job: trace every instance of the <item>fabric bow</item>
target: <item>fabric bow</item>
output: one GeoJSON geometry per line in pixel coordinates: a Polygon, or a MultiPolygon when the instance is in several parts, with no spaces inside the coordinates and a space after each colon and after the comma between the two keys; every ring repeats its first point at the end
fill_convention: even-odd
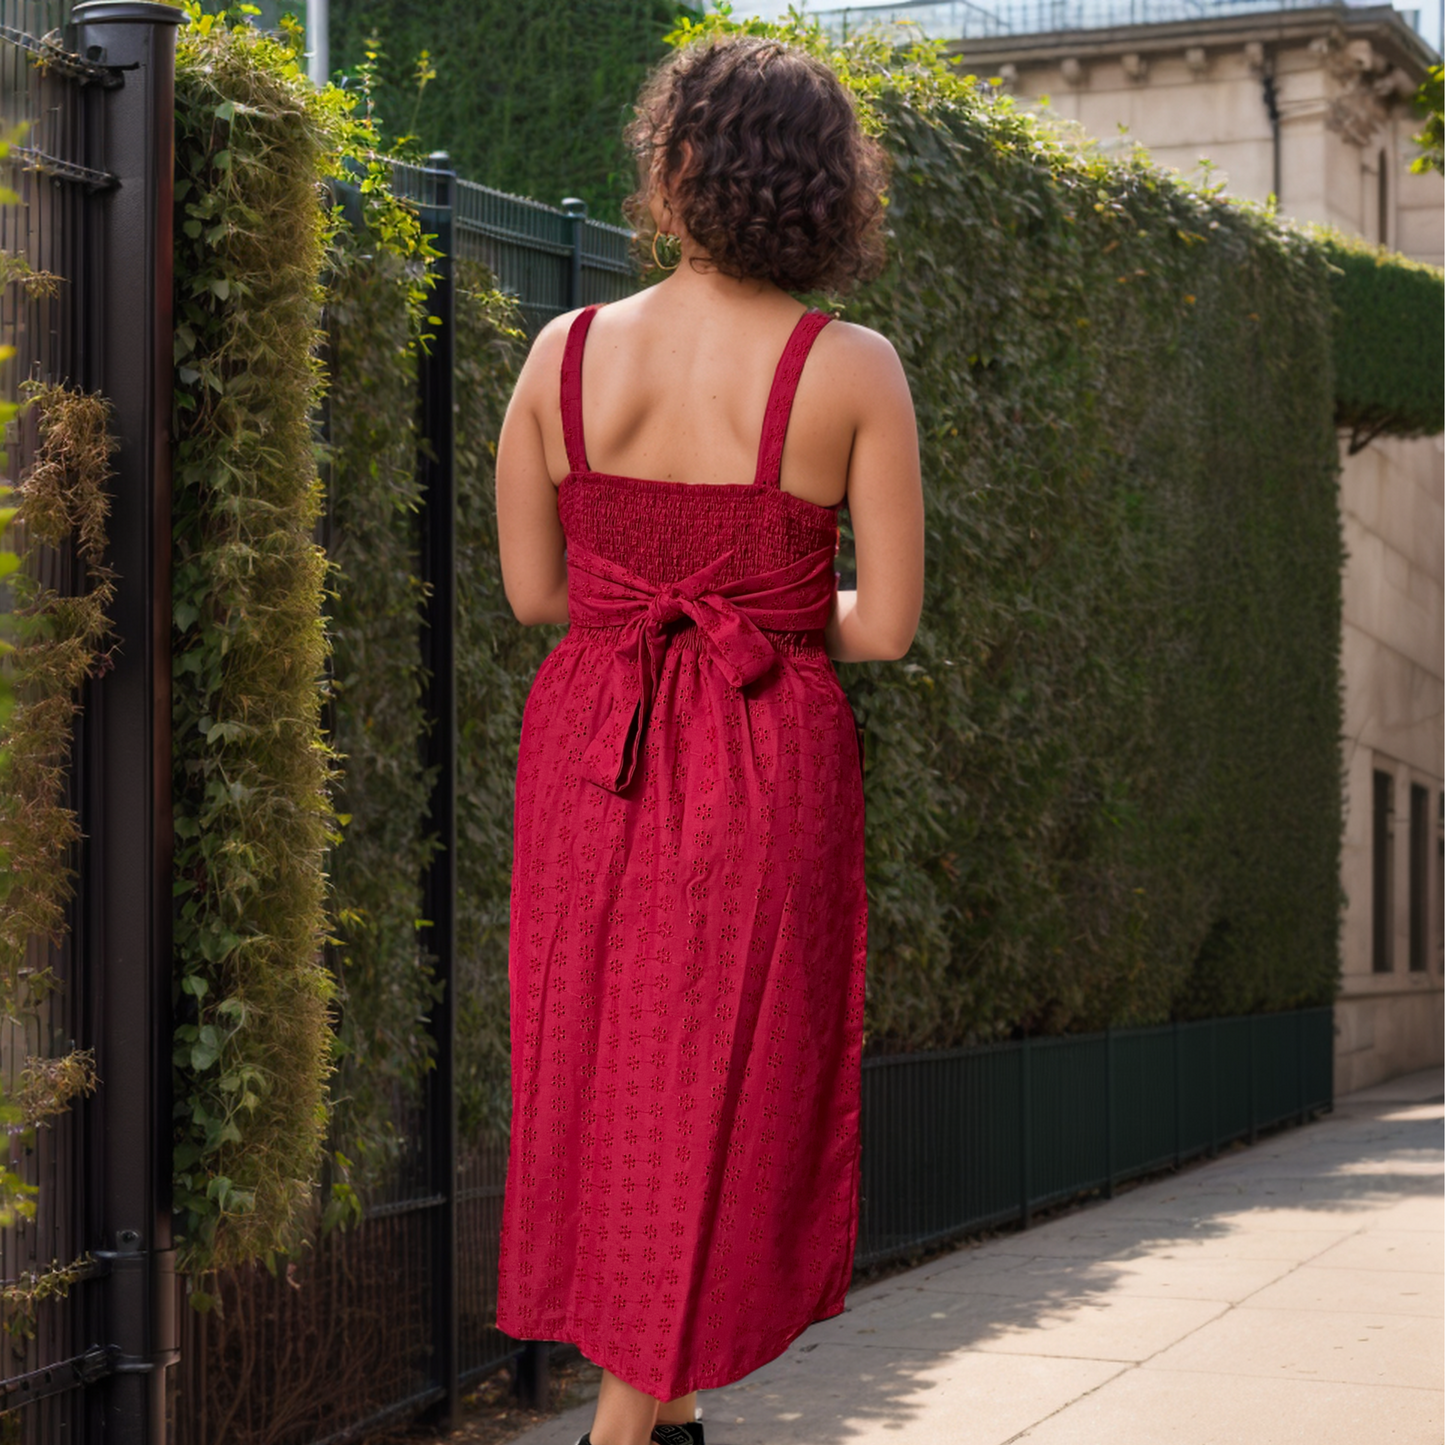
{"type": "Polygon", "coordinates": [[[763,630],[794,632],[821,630],[826,624],[832,606],[834,548],[823,547],[784,567],[729,582],[715,582],[733,554],[729,551],[682,580],[658,587],[611,560],[574,543],[567,553],[569,617],[574,624],[620,628],[620,635],[604,694],[611,703],[602,723],[584,751],[581,764],[584,775],[610,791],[621,794],[635,776],[651,706],[669,639],[668,624],[686,615],[701,631],[706,652],[731,686],[741,688],[763,676],[776,660],[776,651],[763,630]]]}

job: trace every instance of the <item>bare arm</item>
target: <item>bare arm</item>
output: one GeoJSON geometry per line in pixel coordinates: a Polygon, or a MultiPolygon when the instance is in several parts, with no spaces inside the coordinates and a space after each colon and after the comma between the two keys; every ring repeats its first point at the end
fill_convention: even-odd
{"type": "Polygon", "coordinates": [[[827,654],[840,661],[894,660],[903,657],[911,644],[921,615],[923,593],[924,523],[917,427],[911,395],[896,351],[884,337],[860,327],[852,327],[848,360],[841,363],[840,394],[846,397],[857,419],[847,481],[847,500],[855,538],[857,591],[840,592],[824,637],[827,654]]]}
{"type": "Polygon", "coordinates": [[[496,494],[500,559],[505,594],[518,620],[525,624],[564,623],[568,620],[565,542],[557,510],[556,488],[548,467],[542,423],[547,407],[556,412],[559,369],[570,315],[555,318],[538,336],[522,368],[499,434],[496,463],[496,494]]]}

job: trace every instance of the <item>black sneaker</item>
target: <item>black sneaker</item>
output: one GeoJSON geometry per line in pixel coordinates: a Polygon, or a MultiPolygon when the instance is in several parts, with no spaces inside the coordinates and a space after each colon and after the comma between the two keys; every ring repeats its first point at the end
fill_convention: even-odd
{"type": "Polygon", "coordinates": [[[704,1445],[703,1426],[699,1421],[683,1424],[666,1423],[655,1426],[651,1438],[653,1445],[704,1445]]]}

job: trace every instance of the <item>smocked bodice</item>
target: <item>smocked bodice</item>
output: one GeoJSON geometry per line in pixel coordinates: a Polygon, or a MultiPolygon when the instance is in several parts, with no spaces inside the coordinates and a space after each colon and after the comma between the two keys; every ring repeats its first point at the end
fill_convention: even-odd
{"type": "Polygon", "coordinates": [[[652,704],[670,644],[684,639],[703,650],[728,686],[743,688],[767,675],[781,652],[819,651],[834,596],[837,531],[833,511],[780,491],[779,465],[794,392],[812,340],[830,318],[812,310],[800,317],[780,358],[766,408],[754,484],[719,486],[670,482],[596,473],[587,463],[582,415],[582,357],[587,331],[597,307],[580,312],[569,331],[561,375],[561,415],[570,470],[560,487],[558,505],[567,548],[569,643],[597,647],[607,652],[607,714],[584,748],[583,773],[611,792],[626,790],[639,765],[652,704]]]}
{"type": "Polygon", "coordinates": [[[719,576],[729,582],[754,574],[770,572],[823,548],[837,549],[837,528],[834,511],[773,488],[745,485],[684,484],[584,472],[570,474],[559,489],[559,515],[569,547],[578,542],[597,554],[619,562],[657,586],[691,575],[727,551],[732,553],[719,576]]]}

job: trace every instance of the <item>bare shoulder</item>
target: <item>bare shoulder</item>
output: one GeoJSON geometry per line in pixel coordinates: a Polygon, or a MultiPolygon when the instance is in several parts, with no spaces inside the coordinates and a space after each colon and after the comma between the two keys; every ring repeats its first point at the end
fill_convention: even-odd
{"type": "Polygon", "coordinates": [[[872,328],[836,319],[819,333],[815,347],[818,354],[814,383],[820,393],[832,398],[834,409],[852,417],[854,426],[901,423],[911,417],[913,405],[908,380],[896,349],[888,338],[872,328]]]}
{"type": "Polygon", "coordinates": [[[830,383],[856,388],[864,395],[881,386],[889,390],[907,386],[901,361],[893,344],[885,335],[871,328],[839,319],[824,328],[818,339],[820,370],[828,371],[830,383]]]}
{"type": "Polygon", "coordinates": [[[580,308],[555,316],[540,329],[530,346],[524,364],[524,371],[536,371],[555,370],[560,367],[567,339],[572,323],[580,312],[580,308]]]}

